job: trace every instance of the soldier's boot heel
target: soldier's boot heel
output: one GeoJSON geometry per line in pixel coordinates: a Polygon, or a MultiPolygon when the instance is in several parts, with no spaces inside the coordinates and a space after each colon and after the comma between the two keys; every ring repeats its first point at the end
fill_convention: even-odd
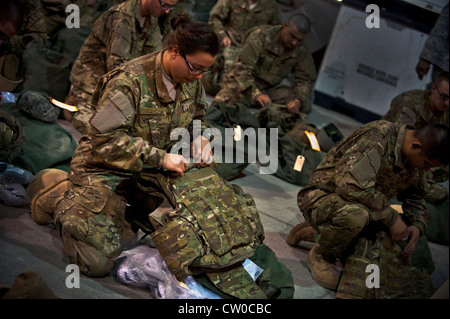
{"type": "Polygon", "coordinates": [[[286,241],[289,245],[294,246],[298,246],[301,241],[314,242],[314,235],[316,232],[309,223],[305,221],[295,226],[290,232],[287,237],[286,241]]]}
{"type": "Polygon", "coordinates": [[[312,278],[320,285],[325,288],[335,290],[337,289],[339,278],[338,272],[334,264],[332,264],[326,261],[321,254],[317,252],[317,243],[311,250],[308,255],[307,260],[308,265],[311,272],[312,278]]]}
{"type": "Polygon", "coordinates": [[[66,191],[70,189],[72,185],[69,179],[70,178],[70,174],[64,171],[57,169],[44,169],[36,174],[34,179],[29,185],[27,189],[27,194],[31,201],[31,214],[34,221],[39,224],[45,225],[53,222],[54,216],[54,212],[58,204],[63,198],[66,191]]]}

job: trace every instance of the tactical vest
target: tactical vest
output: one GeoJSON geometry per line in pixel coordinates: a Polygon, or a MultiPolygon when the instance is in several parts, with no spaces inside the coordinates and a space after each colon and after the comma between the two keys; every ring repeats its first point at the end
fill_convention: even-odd
{"type": "Polygon", "coordinates": [[[383,230],[378,230],[368,235],[368,231],[356,241],[355,253],[346,259],[344,268],[339,283],[336,294],[336,298],[369,299],[418,299],[429,298],[434,292],[431,276],[411,265],[411,258],[402,256],[402,251],[407,243],[402,241],[392,245],[391,239],[387,232],[383,230]]]}
{"type": "MultiPolygon", "coordinates": [[[[248,194],[244,194],[238,186],[229,183],[223,179],[210,167],[199,169],[192,169],[180,178],[166,178],[156,177],[154,185],[162,185],[166,183],[166,196],[159,207],[149,214],[150,221],[156,230],[150,235],[170,271],[181,281],[188,276],[205,273],[210,280],[220,291],[237,298],[267,298],[264,293],[253,280],[242,265],[244,260],[253,256],[257,247],[262,243],[264,236],[264,230],[253,198],[248,194]]],[[[147,182],[153,178],[146,176],[147,182]]]]}

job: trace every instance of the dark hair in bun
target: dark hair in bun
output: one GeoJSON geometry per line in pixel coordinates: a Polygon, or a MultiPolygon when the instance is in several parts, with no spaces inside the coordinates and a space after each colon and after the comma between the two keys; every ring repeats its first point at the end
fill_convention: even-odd
{"type": "Polygon", "coordinates": [[[201,52],[205,52],[215,56],[220,52],[220,42],[218,36],[208,23],[197,21],[193,21],[187,13],[183,13],[173,17],[171,21],[171,26],[173,30],[169,36],[167,44],[169,48],[177,45],[182,53],[186,55],[201,52]]]}

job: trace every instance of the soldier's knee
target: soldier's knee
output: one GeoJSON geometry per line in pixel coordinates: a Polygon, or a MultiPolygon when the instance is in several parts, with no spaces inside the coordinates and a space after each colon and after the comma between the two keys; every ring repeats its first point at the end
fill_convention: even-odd
{"type": "Polygon", "coordinates": [[[362,231],[369,223],[369,213],[367,208],[362,205],[354,204],[346,205],[340,209],[340,218],[343,218],[345,226],[350,232],[356,234],[362,231]]]}
{"type": "Polygon", "coordinates": [[[64,251],[71,263],[77,264],[82,274],[92,277],[103,277],[108,275],[114,265],[114,258],[111,256],[107,256],[100,251],[84,242],[77,240],[69,234],[64,232],[61,238],[64,246],[64,251]]]}
{"type": "Polygon", "coordinates": [[[72,257],[74,261],[76,261],[79,266],[82,273],[88,276],[95,277],[102,277],[107,276],[110,272],[114,265],[114,258],[105,255],[94,247],[82,242],[74,243],[76,247],[76,255],[72,257]]]}
{"type": "Polygon", "coordinates": [[[70,262],[79,266],[81,273],[93,277],[103,277],[109,274],[114,264],[114,260],[120,252],[120,244],[115,243],[114,241],[110,243],[105,240],[95,240],[107,236],[89,225],[91,219],[97,217],[91,214],[94,214],[84,210],[75,202],[66,198],[60,204],[56,213],[55,220],[55,226],[59,233],[64,249],[64,254],[68,257],[70,262]]]}

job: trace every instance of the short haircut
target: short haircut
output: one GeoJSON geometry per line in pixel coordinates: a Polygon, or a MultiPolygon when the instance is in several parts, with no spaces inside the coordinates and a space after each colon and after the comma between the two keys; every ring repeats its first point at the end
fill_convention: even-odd
{"type": "Polygon", "coordinates": [[[310,32],[311,28],[311,20],[305,15],[301,13],[298,13],[293,15],[289,18],[287,22],[288,24],[296,27],[299,32],[303,34],[307,34],[310,32]]]}
{"type": "Polygon", "coordinates": [[[430,159],[435,159],[445,165],[449,163],[449,130],[448,126],[441,124],[436,123],[432,123],[414,131],[414,135],[421,143],[423,147],[423,154],[430,159]]]}
{"type": "Polygon", "coordinates": [[[436,77],[434,82],[437,84],[438,84],[445,81],[448,83],[449,83],[449,72],[443,71],[441,71],[436,77]]]}

